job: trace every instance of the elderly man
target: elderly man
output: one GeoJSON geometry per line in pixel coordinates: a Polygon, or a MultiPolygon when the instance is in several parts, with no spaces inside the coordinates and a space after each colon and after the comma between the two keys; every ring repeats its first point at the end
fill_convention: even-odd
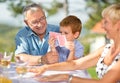
{"type": "Polygon", "coordinates": [[[43,63],[47,64],[52,63],[54,63],[58,61],[58,56],[54,53],[48,52],[49,44],[48,45],[49,32],[51,31],[55,32],[59,32],[59,27],[54,25],[47,24],[46,18],[45,14],[40,5],[34,3],[32,4],[31,4],[27,6],[23,9],[24,18],[24,22],[25,22],[27,26],[26,26],[20,30],[17,34],[15,39],[16,43],[15,57],[18,61],[18,59],[24,61],[24,62],[28,62],[31,65],[35,65],[43,63]]]}

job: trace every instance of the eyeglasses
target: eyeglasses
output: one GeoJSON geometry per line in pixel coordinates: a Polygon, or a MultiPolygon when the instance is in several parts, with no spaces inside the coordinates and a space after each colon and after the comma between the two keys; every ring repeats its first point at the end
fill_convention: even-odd
{"type": "Polygon", "coordinates": [[[32,26],[36,26],[40,23],[45,21],[46,18],[47,17],[43,16],[42,17],[36,20],[31,22],[31,24],[32,26]]]}

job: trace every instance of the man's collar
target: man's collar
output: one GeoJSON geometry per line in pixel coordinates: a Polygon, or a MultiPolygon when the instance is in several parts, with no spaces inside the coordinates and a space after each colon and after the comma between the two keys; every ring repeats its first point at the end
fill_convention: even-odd
{"type": "Polygon", "coordinates": [[[32,30],[30,27],[26,27],[28,30],[28,35],[26,36],[30,36],[33,35],[37,36],[32,30]]]}
{"type": "MultiPolygon", "coordinates": [[[[37,36],[37,34],[35,34],[35,31],[34,33],[30,27],[26,27],[28,30],[28,35],[26,36],[31,36],[32,35],[37,36]]],[[[49,34],[48,28],[46,28],[46,32],[44,38],[48,36],[47,35],[49,34]]]]}
{"type": "Polygon", "coordinates": [[[46,37],[49,33],[48,28],[46,28],[46,32],[44,37],[46,37]]]}

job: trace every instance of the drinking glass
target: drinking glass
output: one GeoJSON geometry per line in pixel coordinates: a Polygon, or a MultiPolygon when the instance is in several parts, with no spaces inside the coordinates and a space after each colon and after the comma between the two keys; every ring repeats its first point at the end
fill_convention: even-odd
{"type": "Polygon", "coordinates": [[[13,52],[8,53],[10,52],[4,52],[3,58],[2,56],[1,58],[1,62],[0,62],[3,69],[10,68],[10,64],[13,54],[13,52]]]}
{"type": "Polygon", "coordinates": [[[19,83],[22,83],[22,79],[24,74],[26,74],[27,70],[27,62],[23,62],[19,61],[20,62],[16,62],[16,71],[19,76],[19,83]]]}
{"type": "Polygon", "coordinates": [[[12,80],[6,77],[1,73],[0,74],[0,83],[12,83],[12,80]]]}
{"type": "Polygon", "coordinates": [[[0,64],[1,67],[4,75],[5,76],[7,77],[8,75],[8,69],[10,68],[10,64],[13,54],[13,52],[4,52],[3,56],[1,57],[0,64]]]}
{"type": "Polygon", "coordinates": [[[10,64],[13,54],[12,52],[4,52],[4,54],[1,54],[0,61],[0,72],[2,72],[0,76],[0,80],[1,82],[0,83],[2,82],[3,83],[12,83],[12,81],[13,80],[9,79],[8,74],[8,68],[10,68],[10,64]]]}

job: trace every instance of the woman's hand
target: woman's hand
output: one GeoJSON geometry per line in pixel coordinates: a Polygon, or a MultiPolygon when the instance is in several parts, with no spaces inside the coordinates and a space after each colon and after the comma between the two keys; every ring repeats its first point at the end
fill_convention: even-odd
{"type": "Polygon", "coordinates": [[[115,49],[114,45],[113,47],[112,45],[110,49],[109,47],[109,50],[104,59],[104,63],[107,65],[109,65],[113,62],[114,58],[118,55],[120,51],[119,52],[120,48],[115,49]]]}
{"type": "Polygon", "coordinates": [[[69,77],[69,75],[67,74],[55,74],[57,75],[44,76],[36,78],[34,78],[38,81],[43,82],[47,82],[60,81],[67,81],[69,77]]]}
{"type": "Polygon", "coordinates": [[[27,70],[30,72],[36,73],[35,76],[38,76],[44,73],[47,69],[47,65],[45,65],[38,67],[34,67],[27,70]]]}

